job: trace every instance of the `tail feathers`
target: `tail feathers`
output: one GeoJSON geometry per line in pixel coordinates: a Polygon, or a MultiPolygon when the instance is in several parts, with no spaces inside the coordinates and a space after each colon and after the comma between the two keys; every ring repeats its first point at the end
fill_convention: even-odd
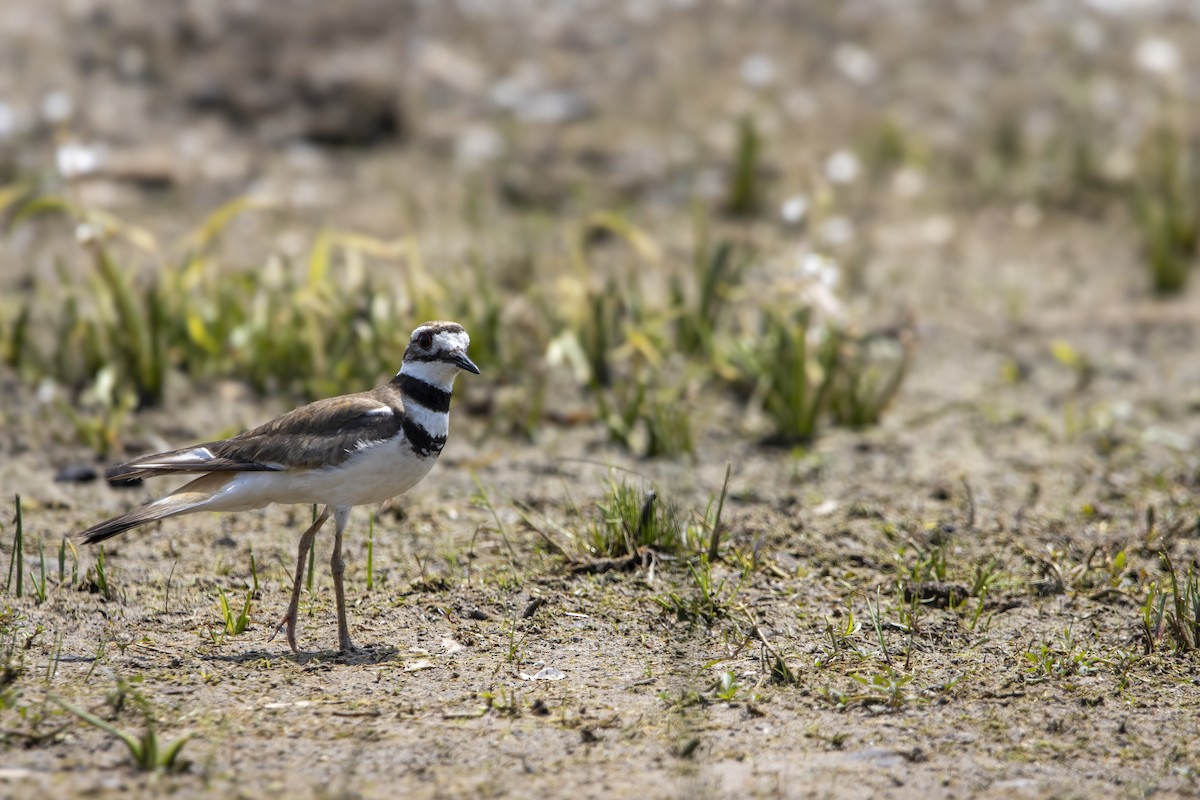
{"type": "Polygon", "coordinates": [[[137,509],[121,516],[105,521],[86,530],[79,534],[80,540],[86,544],[97,544],[128,530],[146,523],[184,512],[187,509],[167,510],[155,508],[155,503],[137,509]]]}
{"type": "Polygon", "coordinates": [[[80,540],[87,545],[99,543],[140,525],[181,514],[201,510],[213,499],[214,495],[230,481],[232,475],[228,473],[217,473],[202,476],[190,482],[172,494],[120,516],[91,527],[79,534],[80,540]]]}

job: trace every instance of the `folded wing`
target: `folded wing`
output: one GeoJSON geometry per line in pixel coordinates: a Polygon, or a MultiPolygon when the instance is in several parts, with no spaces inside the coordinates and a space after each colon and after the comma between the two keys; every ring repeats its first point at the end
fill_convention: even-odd
{"type": "Polygon", "coordinates": [[[260,426],[229,439],[147,456],[109,469],[106,474],[108,481],[126,481],[166,474],[253,471],[278,471],[310,469],[340,464],[355,451],[396,435],[400,431],[403,419],[403,407],[385,402],[373,391],[316,401],[260,426]]]}
{"type": "Polygon", "coordinates": [[[226,442],[214,442],[152,455],[110,468],[106,472],[106,477],[109,482],[128,481],[174,473],[205,473],[212,472],[277,470],[285,468],[276,464],[259,463],[236,457],[221,456],[216,452],[226,442]]]}

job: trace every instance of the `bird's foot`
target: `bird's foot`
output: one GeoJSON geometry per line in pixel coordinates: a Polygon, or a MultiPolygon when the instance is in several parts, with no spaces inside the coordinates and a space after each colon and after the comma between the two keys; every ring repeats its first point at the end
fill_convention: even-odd
{"type": "Polygon", "coordinates": [[[282,631],[286,631],[286,638],[290,648],[295,655],[299,653],[295,635],[296,625],[296,614],[289,611],[275,627],[267,642],[273,642],[276,636],[282,631]]]}

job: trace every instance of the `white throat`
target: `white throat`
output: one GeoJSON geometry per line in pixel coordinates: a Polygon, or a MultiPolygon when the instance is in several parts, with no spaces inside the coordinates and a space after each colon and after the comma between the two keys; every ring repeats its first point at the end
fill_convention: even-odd
{"type": "Polygon", "coordinates": [[[423,381],[437,388],[447,392],[452,391],[454,380],[459,371],[457,366],[444,361],[407,361],[402,364],[399,374],[409,376],[423,381]]]}

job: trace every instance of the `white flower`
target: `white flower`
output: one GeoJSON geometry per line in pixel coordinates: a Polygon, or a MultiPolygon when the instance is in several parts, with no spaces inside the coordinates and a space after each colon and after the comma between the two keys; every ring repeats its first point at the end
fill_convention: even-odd
{"type": "Polygon", "coordinates": [[[58,147],[55,155],[57,170],[63,178],[69,180],[94,172],[99,166],[99,154],[96,149],[83,145],[71,143],[66,143],[58,147]]]}
{"type": "Polygon", "coordinates": [[[16,129],[16,117],[15,113],[10,105],[0,100],[0,139],[6,139],[13,135],[16,129]]]}
{"type": "Polygon", "coordinates": [[[800,259],[800,274],[804,277],[831,289],[836,286],[840,278],[840,267],[837,261],[827,256],[812,252],[807,252],[800,259]]]}
{"type": "Polygon", "coordinates": [[[844,324],[846,316],[845,306],[835,290],[840,282],[841,268],[836,259],[805,248],[797,248],[784,255],[780,261],[762,266],[774,274],[768,290],[775,299],[789,308],[808,309],[810,313],[808,334],[817,342],[824,333],[825,326],[838,326],[844,324]]]}
{"type": "Polygon", "coordinates": [[[585,383],[590,379],[591,371],[586,355],[581,344],[576,336],[571,331],[566,331],[551,341],[547,349],[546,362],[552,366],[565,366],[571,370],[576,381],[581,384],[585,383]]]}
{"type": "Polygon", "coordinates": [[[42,98],[41,109],[42,115],[46,121],[52,124],[58,124],[64,122],[74,114],[74,104],[70,95],[63,91],[57,90],[48,93],[42,98]]]}
{"type": "Polygon", "coordinates": [[[77,242],[82,245],[86,245],[99,239],[101,235],[101,231],[95,226],[89,223],[84,222],[77,225],[74,232],[77,242]]]}
{"type": "Polygon", "coordinates": [[[780,209],[780,215],[784,222],[791,225],[795,225],[801,223],[804,219],[808,210],[808,199],[803,195],[796,195],[782,202],[780,209]]]}
{"type": "Polygon", "coordinates": [[[1180,69],[1181,59],[1178,48],[1170,40],[1160,37],[1148,37],[1143,39],[1138,43],[1135,53],[1135,60],[1139,68],[1150,73],[1160,75],[1169,75],[1177,73],[1180,69]]]}
{"type": "Polygon", "coordinates": [[[845,184],[853,182],[858,176],[860,172],[860,164],[858,158],[848,150],[838,150],[827,159],[825,165],[825,175],[832,183],[845,184]]]}
{"type": "Polygon", "coordinates": [[[54,401],[59,393],[57,384],[51,378],[44,378],[37,387],[36,396],[38,403],[44,405],[48,405],[54,401]]]}
{"type": "Polygon", "coordinates": [[[847,78],[859,84],[865,84],[873,82],[879,73],[878,63],[875,58],[870,52],[855,44],[844,43],[838,46],[834,53],[834,63],[839,72],[847,78]]]}
{"type": "Polygon", "coordinates": [[[744,84],[753,88],[760,88],[769,85],[775,81],[776,75],[775,64],[771,58],[761,53],[756,53],[745,58],[742,62],[740,68],[740,75],[744,84]]]}
{"type": "Polygon", "coordinates": [[[500,134],[491,126],[479,124],[466,127],[458,136],[455,142],[455,160],[461,167],[474,168],[496,160],[503,155],[505,144],[500,134]]]}
{"type": "Polygon", "coordinates": [[[1163,0],[1087,0],[1087,4],[1097,11],[1112,15],[1133,15],[1153,11],[1164,4],[1163,0]]]}

